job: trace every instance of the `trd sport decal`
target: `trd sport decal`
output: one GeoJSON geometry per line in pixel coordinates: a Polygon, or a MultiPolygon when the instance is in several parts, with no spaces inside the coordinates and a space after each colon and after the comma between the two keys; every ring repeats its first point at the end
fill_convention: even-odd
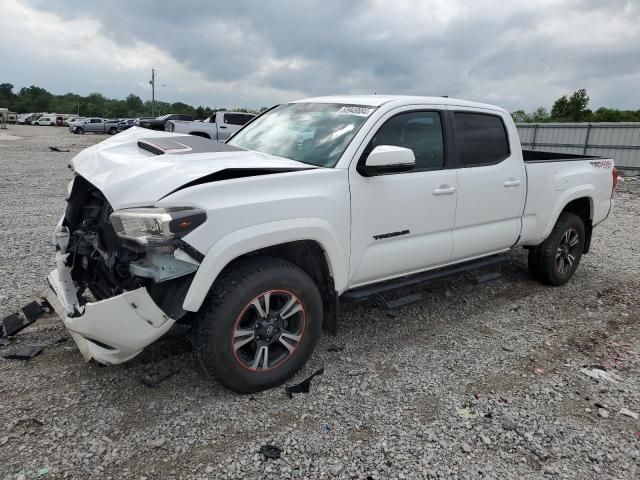
{"type": "Polygon", "coordinates": [[[596,168],[609,169],[612,167],[612,161],[610,160],[604,160],[602,161],[591,161],[590,164],[594,167],[596,168]]]}
{"type": "Polygon", "coordinates": [[[402,230],[404,231],[392,232],[383,234],[375,235],[372,237],[376,240],[384,239],[408,234],[411,232],[408,230],[402,230]]]}

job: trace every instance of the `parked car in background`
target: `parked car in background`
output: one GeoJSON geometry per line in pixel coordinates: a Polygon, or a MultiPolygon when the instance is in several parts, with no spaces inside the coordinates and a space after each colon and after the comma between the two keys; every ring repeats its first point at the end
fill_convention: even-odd
{"type": "Polygon", "coordinates": [[[243,126],[255,117],[255,115],[241,112],[231,112],[221,111],[202,121],[194,121],[172,120],[167,121],[165,127],[165,131],[177,133],[186,133],[192,135],[199,136],[222,142],[226,140],[243,126]]]}
{"type": "Polygon", "coordinates": [[[167,121],[171,120],[194,121],[193,116],[189,115],[177,114],[168,114],[152,119],[140,119],[136,124],[136,126],[153,130],[158,130],[162,131],[165,130],[165,125],[167,121]]]}
{"type": "Polygon", "coordinates": [[[119,132],[126,130],[134,126],[136,120],[134,119],[123,119],[125,120],[121,120],[117,125],[117,128],[119,132]]]}
{"type": "Polygon", "coordinates": [[[33,125],[46,126],[56,126],[56,116],[54,115],[46,114],[48,115],[43,115],[39,117],[39,118],[32,122],[33,125]]]}
{"type": "Polygon", "coordinates": [[[118,130],[117,127],[118,123],[118,119],[106,119],[95,117],[88,117],[90,118],[85,118],[79,121],[74,122],[73,126],[69,127],[70,131],[77,134],[92,133],[107,133],[111,135],[116,134],[118,130]]]}
{"type": "Polygon", "coordinates": [[[64,121],[63,125],[68,127],[77,120],[83,117],[69,116],[64,121]]]}
{"type": "MultiPolygon", "coordinates": [[[[224,144],[188,135],[135,129],[79,153],[70,163],[75,174],[65,214],[54,231],[57,269],[50,272],[48,300],[60,316],[85,358],[109,364],[127,362],[181,321],[192,325],[195,356],[205,371],[236,392],[255,392],[284,383],[303,367],[319,339],[322,325],[335,328],[339,299],[350,302],[376,298],[393,290],[500,263],[511,248],[528,248],[530,276],[546,285],[560,286],[569,281],[590,248],[593,228],[609,216],[617,177],[612,158],[523,150],[511,114],[501,107],[450,98],[371,95],[312,98],[280,105],[252,121],[224,144]]],[[[580,294],[579,286],[557,294],[558,298],[580,294]]]]}

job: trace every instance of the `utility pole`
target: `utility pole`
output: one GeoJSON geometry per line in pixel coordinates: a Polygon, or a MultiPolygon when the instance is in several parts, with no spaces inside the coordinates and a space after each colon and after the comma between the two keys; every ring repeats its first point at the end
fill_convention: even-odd
{"type": "Polygon", "coordinates": [[[77,117],[80,117],[80,113],[79,115],[80,109],[80,99],[78,94],[77,99],[77,117]]]}
{"type": "Polygon", "coordinates": [[[150,82],[152,89],[152,116],[156,117],[155,116],[155,69],[152,68],[152,76],[150,82]]]}

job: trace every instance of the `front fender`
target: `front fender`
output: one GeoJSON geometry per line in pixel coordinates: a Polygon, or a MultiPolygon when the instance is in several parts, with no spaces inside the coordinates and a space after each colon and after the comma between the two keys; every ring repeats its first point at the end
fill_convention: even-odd
{"type": "Polygon", "coordinates": [[[318,242],[326,255],[330,273],[333,277],[336,290],[341,291],[346,288],[348,273],[348,259],[345,254],[345,247],[340,241],[330,223],[320,218],[301,218],[264,223],[235,231],[223,237],[212,246],[201,263],[183,303],[184,310],[195,312],[199,310],[212,285],[222,270],[235,259],[241,256],[261,249],[295,241],[310,240],[318,242]]]}

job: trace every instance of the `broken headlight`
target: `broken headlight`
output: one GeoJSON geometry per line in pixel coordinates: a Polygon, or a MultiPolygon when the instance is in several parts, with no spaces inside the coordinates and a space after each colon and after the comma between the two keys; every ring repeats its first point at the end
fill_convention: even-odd
{"type": "Polygon", "coordinates": [[[157,208],[135,208],[120,210],[112,213],[110,217],[112,225],[118,237],[135,242],[143,246],[165,245],[175,238],[181,238],[205,222],[206,218],[206,212],[200,209],[187,207],[157,208]]]}

